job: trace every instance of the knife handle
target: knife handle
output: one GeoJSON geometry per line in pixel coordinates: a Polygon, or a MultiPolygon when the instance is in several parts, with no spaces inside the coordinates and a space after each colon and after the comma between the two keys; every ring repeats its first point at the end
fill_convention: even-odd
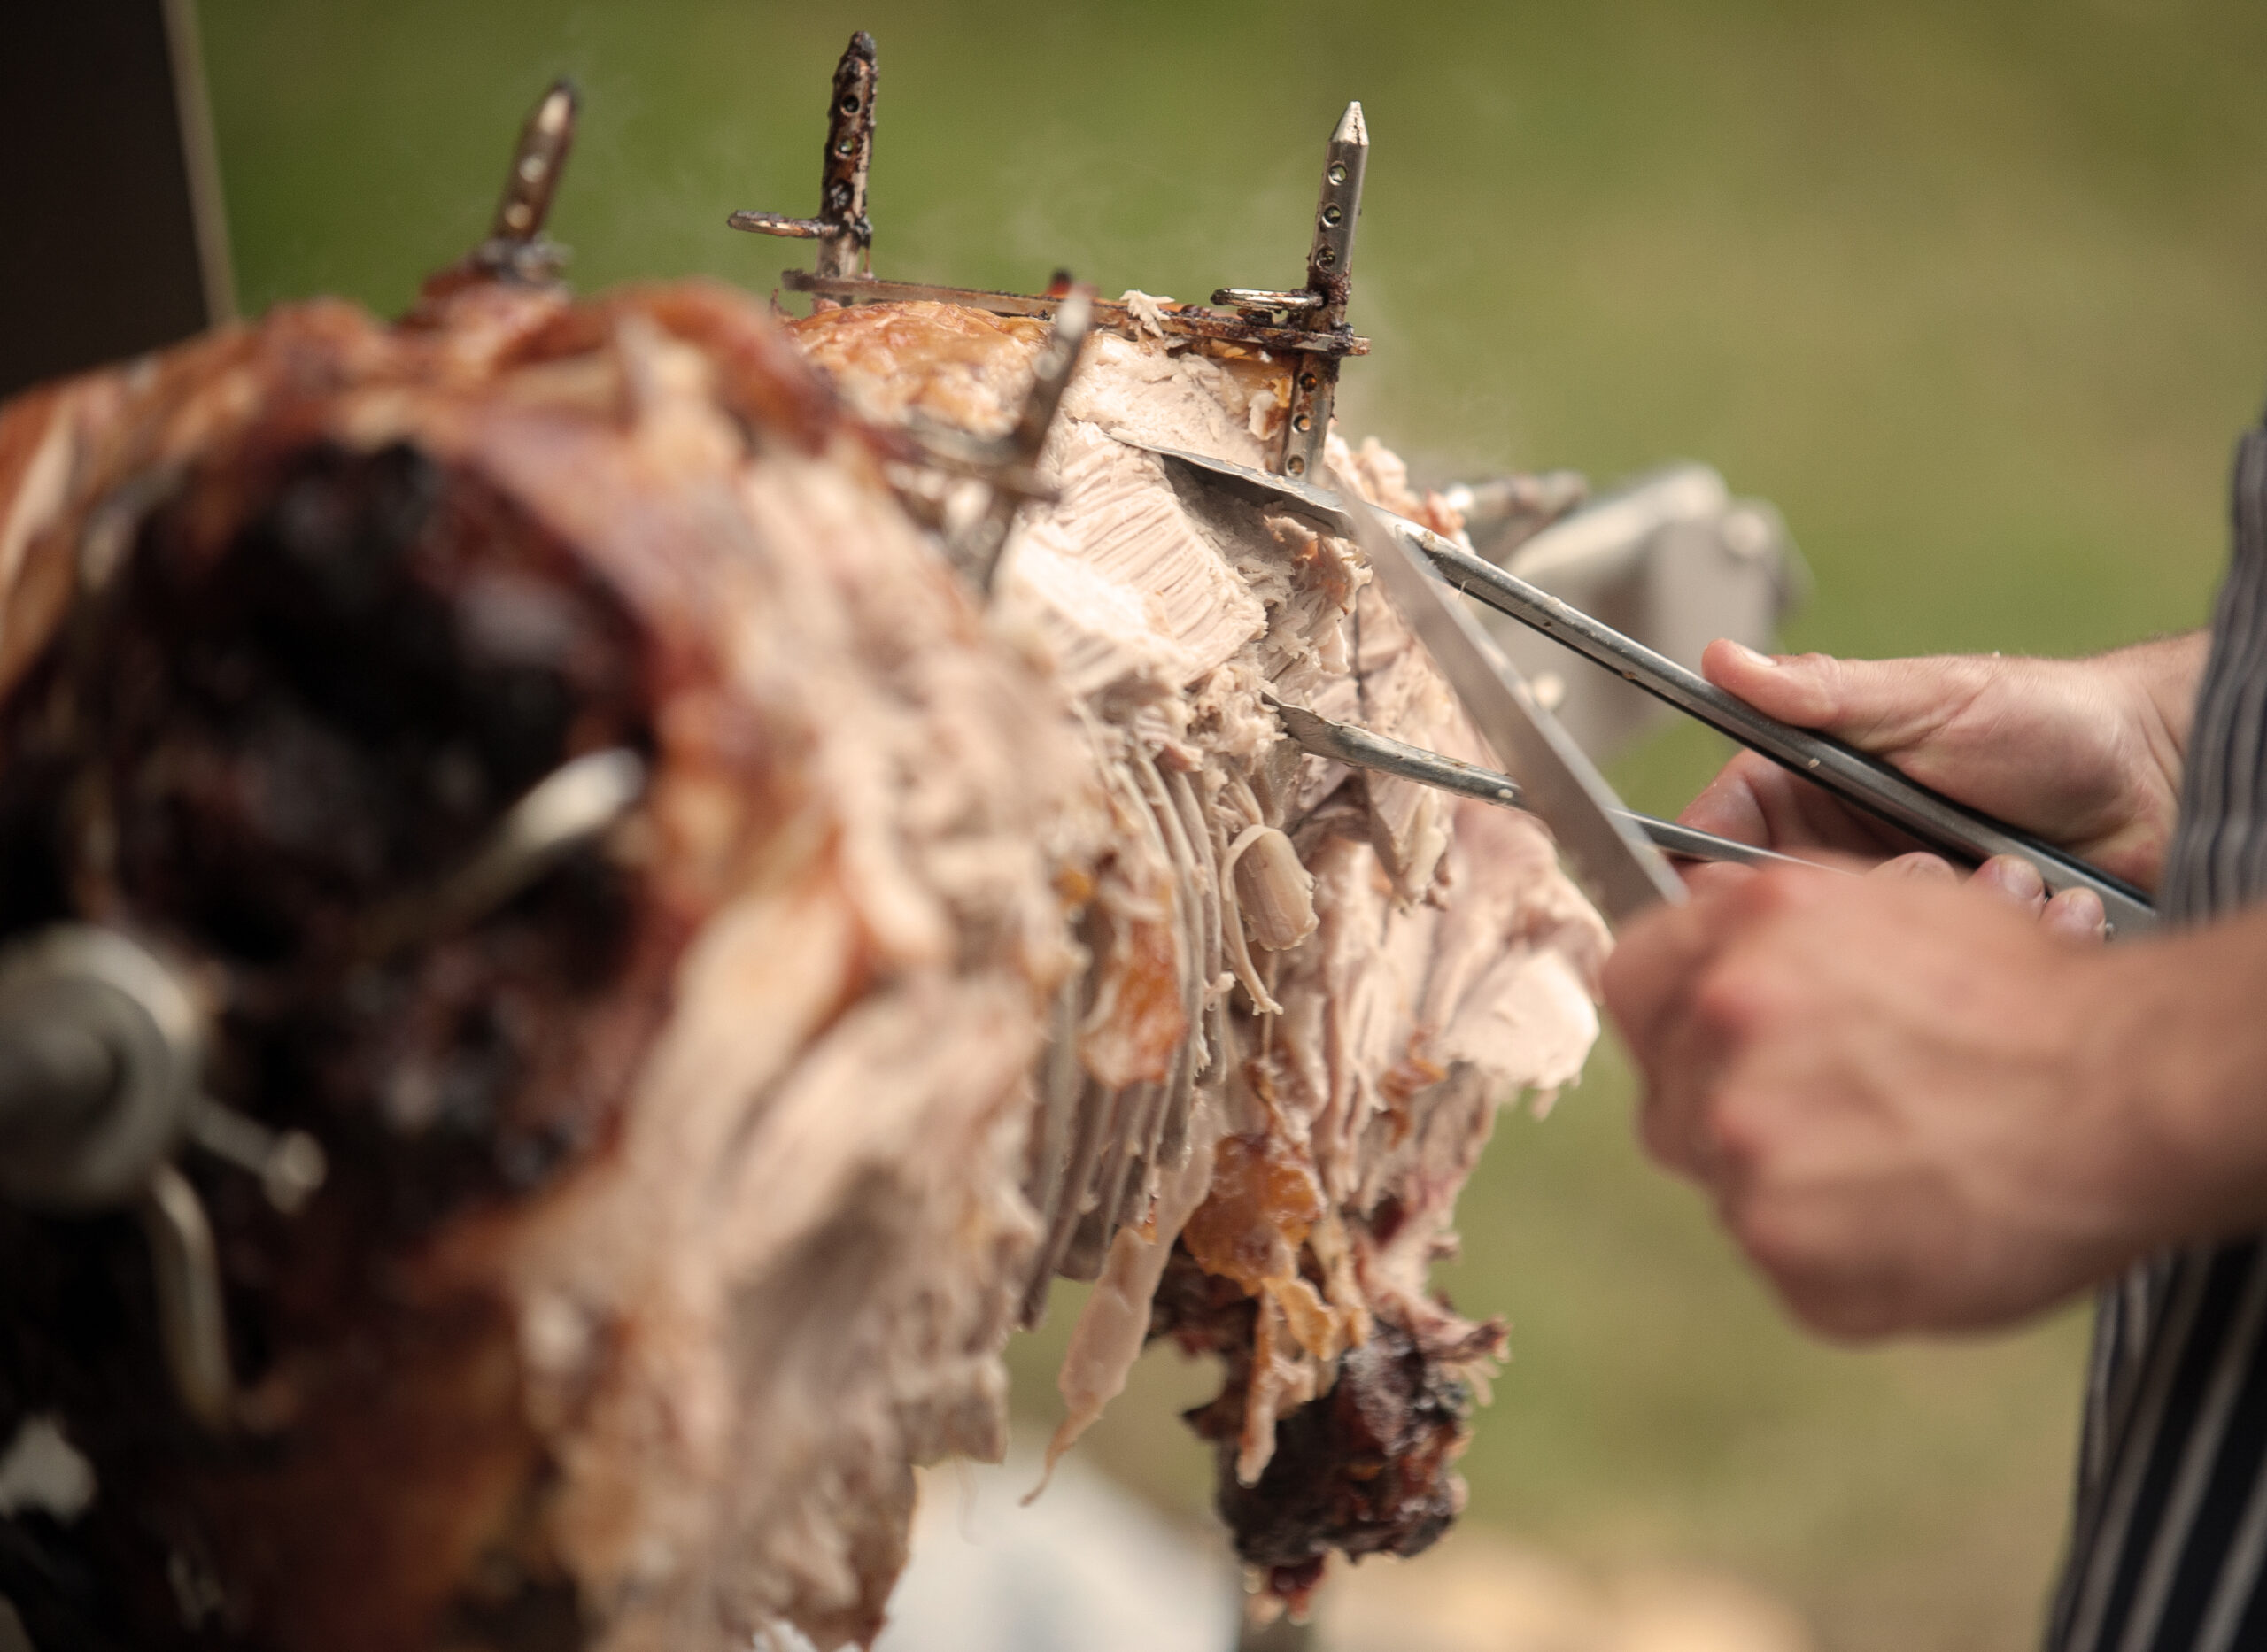
{"type": "Polygon", "coordinates": [[[2001,853],[2018,856],[2036,867],[2050,892],[2077,886],[2092,890],[2102,902],[2112,937],[2132,938],[2155,926],[2158,915],[2144,892],[1987,814],[1968,808],[1872,756],[1825,735],[1778,722],[1687,668],[1405,518],[1391,522],[1427,554],[1450,585],[1565,645],[1745,746],[1918,838],[1931,847],[1977,863],[2001,853]]]}

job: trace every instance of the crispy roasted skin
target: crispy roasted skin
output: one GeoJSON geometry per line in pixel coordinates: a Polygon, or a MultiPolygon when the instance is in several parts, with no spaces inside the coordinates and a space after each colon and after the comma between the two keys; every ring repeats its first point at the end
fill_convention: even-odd
{"type": "Polygon", "coordinates": [[[66,917],[119,926],[182,964],[211,1003],[216,1035],[207,1087],[244,1111],[321,1139],[333,1176],[305,1215],[279,1217],[240,1174],[188,1162],[219,1232],[245,1426],[206,1440],[176,1411],[157,1352],[147,1262],[126,1218],[63,1221],[0,1210],[0,1420],[52,1411],[97,1471],[96,1505],[69,1526],[34,1515],[0,1524],[0,1584],[43,1649],[213,1646],[353,1652],[426,1648],[724,1648],[784,1619],[829,1646],[873,1634],[901,1557],[913,1462],[999,1447],[1003,1379],[994,1357],[1012,1323],[1035,1236],[1017,1188],[1042,1015],[1070,961],[1059,892],[1094,806],[1054,688],[979,620],[881,481],[873,443],[749,299],[700,284],[630,289],[592,301],[478,281],[446,283],[400,326],[334,302],[293,305],[134,366],[35,391],[0,410],[0,913],[9,934],[66,917]],[[357,953],[366,915],[456,864],[527,786],[576,753],[626,745],[652,764],[649,793],[631,826],[485,919],[394,959],[357,953]]]}

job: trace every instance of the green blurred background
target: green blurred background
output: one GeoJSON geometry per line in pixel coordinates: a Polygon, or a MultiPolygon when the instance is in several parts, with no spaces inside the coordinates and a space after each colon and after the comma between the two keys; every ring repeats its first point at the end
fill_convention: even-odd
{"type": "MultiPolygon", "coordinates": [[[[1431,477],[1567,464],[1602,479],[1675,457],[1699,457],[1783,508],[1818,578],[1792,642],[1855,652],[2083,650],[2202,621],[2221,555],[2226,453],[2267,388],[2267,125],[2259,117],[2267,8],[2237,0],[1915,0],[1892,7],[1802,0],[1086,5],[417,0],[205,0],[205,48],[244,306],[327,290],[390,310],[482,233],[516,125],[549,75],[573,73],[586,117],[554,223],[582,284],[704,271],[767,291],[797,249],[724,231],[730,208],[814,209],[827,74],[852,27],[881,42],[876,268],[891,276],[1033,289],[1061,264],[1101,284],[1184,296],[1298,280],[1321,143],[1347,97],[1363,99],[1373,137],[1353,315],[1377,349],[1349,371],[1341,418],[1389,440],[1431,477]]],[[[1510,1316],[1515,1350],[1470,1456],[1471,1515],[1602,1570],[1668,1558],[1728,1566],[1797,1602],[1832,1648],[1963,1648],[2026,1644],[2061,1536],[2083,1315],[1979,1345],[1830,1351],[1789,1331],[1691,1198],[1644,1169],[1629,1143],[1628,1077],[1611,1047],[1547,1123],[1509,1115],[1464,1205],[1465,1258],[1443,1272],[1461,1306],[1510,1316]]],[[[1204,1381],[1153,1355],[1094,1453],[1172,1509],[1200,1509],[1204,1464],[1167,1411],[1204,1381]]],[[[1673,809],[1719,758],[1708,737],[1678,730],[1624,763],[1617,778],[1641,805],[1673,809]]],[[[1051,1416],[1045,1368],[1070,1305],[1017,1355],[1026,1405],[1051,1416]]]]}

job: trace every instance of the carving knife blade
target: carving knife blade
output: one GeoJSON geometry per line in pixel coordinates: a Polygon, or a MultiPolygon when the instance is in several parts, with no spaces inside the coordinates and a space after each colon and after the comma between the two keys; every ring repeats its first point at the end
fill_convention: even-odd
{"type": "Polygon", "coordinates": [[[1564,858],[1612,922],[1620,923],[1658,902],[1680,902],[1686,891],[1664,858],[1629,820],[1618,799],[1571,737],[1536,702],[1523,677],[1501,657],[1474,616],[1433,575],[1414,552],[1350,488],[1338,496],[1347,521],[1388,597],[1441,668],[1482,739],[1520,787],[1523,804],[1549,827],[1564,858]]]}

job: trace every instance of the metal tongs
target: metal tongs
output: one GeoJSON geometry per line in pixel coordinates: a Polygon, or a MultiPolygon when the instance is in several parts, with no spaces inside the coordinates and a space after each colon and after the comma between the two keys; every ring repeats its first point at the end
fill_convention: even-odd
{"type": "MultiPolygon", "coordinates": [[[[1360,544],[1383,586],[1455,687],[1482,736],[1518,783],[1521,804],[1549,824],[1567,858],[1615,920],[1647,903],[1644,889],[1675,881],[1587,758],[1538,705],[1463,605],[1450,602],[1443,583],[1559,642],[1736,741],[1913,835],[1929,847],[1973,864],[2005,853],[2030,861],[2051,892],[2086,887],[2101,900],[2111,936],[2131,938],[2155,927],[2158,915],[2145,892],[2076,857],[1923,785],[1884,762],[1826,736],[1772,719],[1690,670],[1415,522],[1375,509],[1356,497],[1180,449],[1152,448],[1161,458],[1209,490],[1294,514],[1360,544]]],[[[1311,751],[1317,744],[1293,727],[1292,734],[1311,751]]],[[[1449,761],[1428,753],[1412,754],[1439,765],[1449,761]]]]}

